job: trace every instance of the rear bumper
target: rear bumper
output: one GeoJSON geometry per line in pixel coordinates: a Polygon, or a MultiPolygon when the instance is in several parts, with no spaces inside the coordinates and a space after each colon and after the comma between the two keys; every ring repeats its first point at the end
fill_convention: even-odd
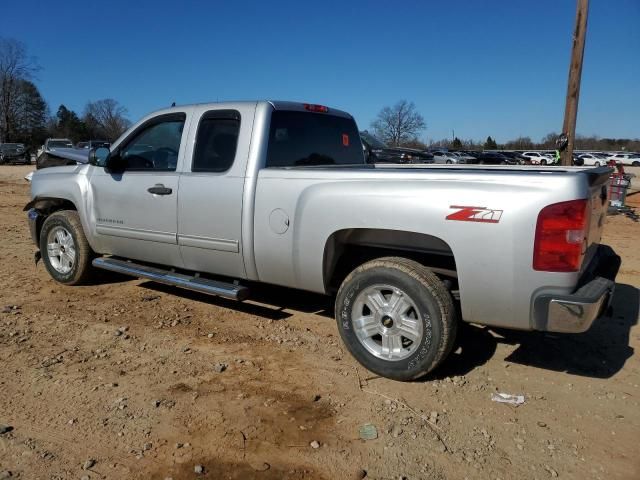
{"type": "Polygon", "coordinates": [[[609,246],[600,245],[597,252],[582,279],[579,288],[573,293],[568,295],[550,294],[542,294],[535,299],[534,306],[536,329],[550,332],[571,333],[579,333],[587,331],[595,320],[605,313],[611,304],[615,287],[615,278],[620,267],[621,259],[609,246]]]}

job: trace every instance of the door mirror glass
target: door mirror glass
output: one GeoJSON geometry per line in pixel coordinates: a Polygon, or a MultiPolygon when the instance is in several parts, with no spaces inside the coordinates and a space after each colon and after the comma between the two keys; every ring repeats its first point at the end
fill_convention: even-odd
{"type": "Polygon", "coordinates": [[[89,164],[102,167],[106,166],[107,160],[109,156],[110,152],[109,148],[105,147],[97,147],[99,148],[94,148],[89,151],[89,164]]]}
{"type": "Polygon", "coordinates": [[[127,166],[126,159],[123,159],[120,151],[116,149],[115,151],[110,153],[107,157],[103,166],[108,173],[121,173],[125,171],[127,166]]]}

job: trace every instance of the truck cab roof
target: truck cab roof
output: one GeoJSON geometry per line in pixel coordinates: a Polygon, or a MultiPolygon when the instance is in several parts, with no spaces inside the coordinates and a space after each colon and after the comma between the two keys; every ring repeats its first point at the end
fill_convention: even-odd
{"type": "Polygon", "coordinates": [[[241,106],[264,104],[268,104],[272,106],[274,110],[310,111],[309,112],[323,113],[348,118],[354,118],[347,112],[334,108],[312,103],[276,100],[256,100],[248,101],[243,101],[208,102],[180,105],[176,105],[168,108],[155,111],[147,116],[153,116],[164,113],[181,112],[186,109],[195,108],[228,109],[236,109],[241,106]],[[313,107],[321,107],[323,110],[318,109],[313,107]]]}

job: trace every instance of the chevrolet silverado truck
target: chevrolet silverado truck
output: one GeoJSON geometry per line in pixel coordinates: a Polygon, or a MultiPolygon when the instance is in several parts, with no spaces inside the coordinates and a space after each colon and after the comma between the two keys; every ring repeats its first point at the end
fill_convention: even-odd
{"type": "Polygon", "coordinates": [[[258,101],[191,105],[160,110],[140,120],[110,147],[91,150],[88,164],[46,168],[33,174],[28,214],[31,234],[49,274],[61,284],[74,285],[87,281],[95,267],[237,300],[249,298],[249,286],[262,282],[335,296],[336,325],[347,348],[364,367],[380,375],[405,382],[432,372],[453,348],[459,321],[513,329],[582,333],[608,308],[621,259],[600,242],[607,208],[608,168],[367,164],[356,124],[350,114],[320,105],[285,102],[258,101]]]}

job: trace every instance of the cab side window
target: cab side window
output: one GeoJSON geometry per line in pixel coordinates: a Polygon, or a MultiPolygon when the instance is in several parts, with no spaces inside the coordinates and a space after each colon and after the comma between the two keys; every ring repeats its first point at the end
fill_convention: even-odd
{"type": "Polygon", "coordinates": [[[233,110],[218,110],[206,112],[202,117],[198,126],[191,172],[224,172],[230,169],[233,164],[235,158],[240,128],[240,113],[233,110]]]}
{"type": "Polygon", "coordinates": [[[120,156],[124,162],[124,170],[129,171],[176,171],[178,156],[186,116],[182,114],[172,114],[152,121],[149,125],[143,126],[139,132],[135,133],[133,137],[120,152],[120,156]]]}

